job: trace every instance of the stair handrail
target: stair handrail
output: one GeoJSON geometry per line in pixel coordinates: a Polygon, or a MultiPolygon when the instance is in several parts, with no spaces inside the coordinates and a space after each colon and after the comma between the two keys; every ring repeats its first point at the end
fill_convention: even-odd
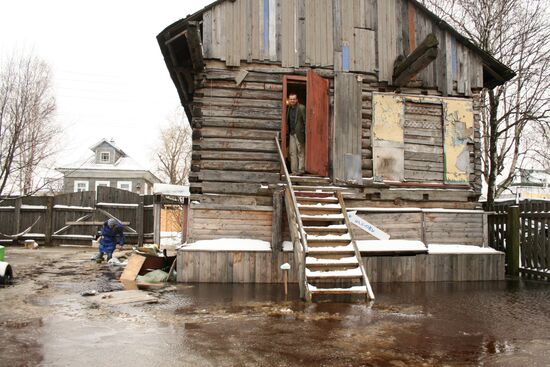
{"type": "Polygon", "coordinates": [[[295,260],[298,270],[298,281],[300,289],[300,296],[307,300],[311,300],[311,294],[306,279],[306,263],[307,241],[296,198],[286,165],[285,161],[279,141],[279,134],[277,134],[275,140],[278,151],[280,162],[284,170],[287,187],[285,191],[287,214],[289,221],[289,227],[292,237],[298,236],[300,240],[296,244],[293,237],[293,250],[295,260]],[[295,233],[298,226],[298,233],[295,233]]]}
{"type": "Polygon", "coordinates": [[[347,210],[343,196],[342,192],[336,191],[336,195],[340,204],[346,225],[356,257],[359,263],[359,266],[361,270],[363,279],[367,290],[367,294],[370,300],[374,300],[374,294],[366,273],[363,263],[361,255],[354,237],[351,225],[349,218],[347,214],[347,210]]]}
{"type": "Polygon", "coordinates": [[[293,187],[285,161],[279,141],[279,136],[276,136],[275,140],[278,151],[280,162],[283,168],[287,186],[290,192],[292,201],[292,205],[297,216],[297,221],[300,235],[301,239],[302,251],[305,252],[308,250],[306,236],[303,226],[296,198],[293,187]]]}

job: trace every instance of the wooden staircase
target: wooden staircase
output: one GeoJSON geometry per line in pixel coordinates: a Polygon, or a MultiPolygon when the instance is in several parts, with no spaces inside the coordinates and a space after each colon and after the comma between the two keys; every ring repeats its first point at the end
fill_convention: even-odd
{"type": "Polygon", "coordinates": [[[298,214],[302,221],[307,243],[307,250],[305,254],[305,280],[309,299],[333,299],[326,296],[342,295],[353,296],[351,299],[364,298],[374,299],[373,294],[358,251],[352,236],[343,200],[343,193],[337,188],[331,187],[328,179],[319,177],[303,176],[290,176],[298,207],[298,214]]]}
{"type": "Polygon", "coordinates": [[[300,289],[300,296],[309,301],[323,299],[335,300],[375,299],[370,285],[356,244],[354,240],[343,197],[346,188],[332,186],[329,178],[308,176],[289,176],[278,138],[275,138],[282,168],[284,172],[286,210],[293,247],[295,266],[298,276],[298,282],[300,289]]]}

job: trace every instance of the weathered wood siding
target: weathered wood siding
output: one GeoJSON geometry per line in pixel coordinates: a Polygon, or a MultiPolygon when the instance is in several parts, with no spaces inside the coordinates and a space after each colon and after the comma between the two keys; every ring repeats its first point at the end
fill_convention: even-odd
{"type": "Polygon", "coordinates": [[[494,254],[438,254],[407,256],[387,256],[363,257],[363,262],[370,282],[422,282],[445,281],[480,281],[501,280],[505,279],[504,267],[505,257],[504,252],[494,254]]]}
{"type": "Polygon", "coordinates": [[[334,128],[332,148],[333,152],[332,159],[334,179],[344,181],[362,182],[362,156],[361,152],[362,126],[362,92],[361,81],[357,79],[357,75],[345,73],[337,73],[335,77],[334,118],[334,128]]]}
{"type": "MultiPolygon", "coordinates": [[[[422,282],[445,281],[477,281],[500,280],[504,279],[504,252],[494,254],[440,254],[434,255],[362,257],[370,283],[393,282],[422,282]]],[[[195,283],[283,283],[283,273],[279,266],[287,262],[292,265],[289,274],[289,283],[296,283],[297,279],[292,252],[275,252],[209,251],[179,251],[177,265],[178,282],[195,283]]]]}
{"type": "MultiPolygon", "coordinates": [[[[225,283],[283,283],[283,272],[279,267],[284,263],[289,263],[292,269],[296,269],[292,252],[256,252],[234,251],[178,251],[177,267],[178,282],[225,283]]],[[[290,283],[297,283],[297,272],[292,270],[288,274],[290,283]]]]}
{"type": "MultiPolygon", "coordinates": [[[[483,211],[454,211],[420,210],[415,208],[408,210],[404,209],[398,212],[389,209],[385,211],[381,209],[376,211],[359,210],[357,215],[390,235],[392,239],[420,240],[427,244],[450,244],[473,245],[479,246],[488,245],[483,211]]],[[[371,240],[375,238],[357,226],[353,226],[353,234],[357,240],[371,240]]]]}
{"type": "Polygon", "coordinates": [[[219,205],[211,205],[203,204],[192,206],[190,210],[189,223],[189,242],[195,242],[199,240],[205,240],[223,238],[235,238],[256,239],[271,242],[272,238],[272,212],[271,207],[262,207],[258,206],[253,209],[243,208],[240,206],[225,206],[222,208],[216,209],[219,205]]]}
{"type": "Polygon", "coordinates": [[[443,29],[427,14],[408,0],[236,0],[222,2],[204,12],[202,20],[202,44],[205,58],[223,60],[229,66],[239,66],[243,61],[276,63],[285,67],[324,67],[339,71],[348,71],[378,75],[379,81],[391,84],[394,62],[398,55],[408,55],[430,33],[434,33],[440,42],[440,52],[437,59],[417,75],[416,79],[423,88],[435,88],[445,95],[471,95],[473,90],[481,89],[483,82],[483,68],[480,58],[469,48],[456,40],[455,36],[443,29]]]}

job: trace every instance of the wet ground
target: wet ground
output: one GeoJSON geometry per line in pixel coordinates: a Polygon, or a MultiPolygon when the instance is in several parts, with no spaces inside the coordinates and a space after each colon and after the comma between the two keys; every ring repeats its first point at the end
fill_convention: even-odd
{"type": "Polygon", "coordinates": [[[107,306],[97,300],[123,288],[116,280],[120,271],[105,264],[96,264],[88,260],[93,252],[73,249],[50,249],[28,250],[7,248],[8,260],[14,267],[16,280],[12,286],[0,290],[0,366],[149,366],[154,365],[173,366],[550,366],[550,283],[538,281],[520,281],[373,285],[377,300],[370,304],[341,304],[335,303],[305,304],[297,299],[297,288],[292,288],[288,300],[284,299],[282,287],[275,285],[180,285],[151,293],[160,300],[156,304],[107,306]],[[97,290],[98,296],[82,297],[81,292],[97,290]]]}

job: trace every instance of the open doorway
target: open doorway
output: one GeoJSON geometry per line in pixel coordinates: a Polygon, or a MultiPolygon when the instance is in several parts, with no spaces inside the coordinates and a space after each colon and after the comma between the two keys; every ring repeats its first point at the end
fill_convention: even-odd
{"type": "MultiPolygon", "coordinates": [[[[290,156],[288,152],[289,139],[288,130],[288,123],[287,116],[289,105],[288,97],[292,94],[297,94],[299,104],[306,105],[307,101],[307,78],[298,76],[284,76],[283,91],[282,114],[281,134],[282,148],[286,165],[288,171],[291,172],[290,156]]],[[[306,145],[303,149],[307,149],[307,140],[306,145]]]]}
{"type": "Polygon", "coordinates": [[[329,81],[316,74],[313,70],[309,70],[307,76],[308,77],[288,75],[284,76],[283,81],[282,115],[281,128],[281,142],[283,153],[287,161],[287,167],[291,167],[288,161],[288,124],[287,120],[288,102],[288,97],[290,93],[296,93],[298,98],[298,102],[306,106],[306,140],[304,149],[305,153],[305,169],[306,173],[325,177],[328,176],[329,128],[329,101],[328,97],[329,81]]]}

